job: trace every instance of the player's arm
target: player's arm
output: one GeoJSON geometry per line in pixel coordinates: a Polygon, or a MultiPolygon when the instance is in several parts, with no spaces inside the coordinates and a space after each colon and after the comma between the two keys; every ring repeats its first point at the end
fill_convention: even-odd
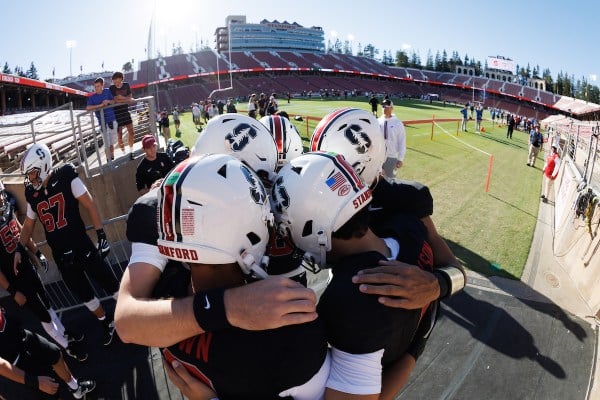
{"type": "Polygon", "coordinates": [[[115,326],[121,340],[127,343],[134,343],[148,346],[165,347],[204,332],[195,319],[193,307],[193,296],[181,299],[149,299],[150,295],[162,272],[154,266],[146,263],[133,263],[127,267],[121,280],[115,314],[115,326]]]}
{"type": "MultiPolygon", "coordinates": [[[[272,329],[287,325],[306,323],[316,319],[316,299],[313,291],[289,279],[274,277],[239,287],[228,289],[222,293],[222,297],[209,297],[212,308],[205,310],[206,301],[203,293],[180,299],[163,299],[157,300],[148,298],[158,278],[159,272],[152,272],[153,266],[132,263],[126,270],[121,281],[115,316],[116,328],[122,341],[150,346],[165,347],[204,332],[203,326],[210,326],[216,323],[221,327],[234,326],[249,330],[261,330],[272,329]],[[214,307],[220,303],[222,307],[214,307]]],[[[212,293],[208,296],[220,296],[212,293]]]]}
{"type": "Polygon", "coordinates": [[[31,388],[36,389],[48,394],[54,394],[57,392],[59,385],[53,378],[46,376],[39,376],[31,375],[2,358],[0,358],[0,375],[6,377],[6,378],[18,383],[23,384],[31,388]]]}

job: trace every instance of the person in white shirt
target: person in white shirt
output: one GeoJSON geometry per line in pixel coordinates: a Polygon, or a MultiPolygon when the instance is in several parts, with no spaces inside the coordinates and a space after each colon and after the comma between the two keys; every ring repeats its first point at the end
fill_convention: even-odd
{"type": "Polygon", "coordinates": [[[382,101],[383,115],[378,118],[382,134],[384,135],[387,150],[386,154],[387,158],[383,166],[383,171],[386,178],[395,178],[398,169],[402,167],[406,149],[406,133],[403,123],[392,113],[393,109],[393,104],[391,100],[387,99],[382,101]]]}

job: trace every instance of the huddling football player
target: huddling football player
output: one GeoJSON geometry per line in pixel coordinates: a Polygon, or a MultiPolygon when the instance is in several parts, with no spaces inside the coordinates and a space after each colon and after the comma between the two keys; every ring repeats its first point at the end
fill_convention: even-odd
{"type": "MultiPolygon", "coordinates": [[[[122,278],[115,313],[116,328],[122,341],[150,346],[165,347],[204,332],[205,324],[201,315],[195,315],[193,307],[194,295],[183,298],[157,298],[159,293],[164,294],[164,288],[189,284],[189,279],[180,263],[170,260],[159,252],[157,247],[158,233],[156,221],[158,190],[153,189],[145,195],[138,198],[130,210],[127,221],[127,238],[132,244],[132,255],[122,278]]],[[[295,261],[289,265],[284,262],[272,262],[268,270],[270,274],[283,276],[255,282],[239,287],[228,289],[213,301],[224,302],[227,313],[222,316],[231,324],[239,328],[254,330],[272,329],[287,325],[309,322],[316,318],[315,306],[316,298],[314,292],[301,284],[285,277],[286,273],[302,281],[305,271],[300,265],[302,259],[288,241],[271,241],[268,246],[273,259],[291,258],[295,261]],[[283,272],[272,265],[278,265],[289,270],[283,272]]],[[[257,120],[242,114],[224,114],[211,119],[193,147],[192,156],[206,153],[229,154],[244,162],[266,181],[273,178],[277,160],[277,151],[274,140],[266,127],[257,120]]]]}
{"type": "Polygon", "coordinates": [[[96,388],[96,383],[91,380],[79,380],[74,377],[64,360],[60,348],[42,336],[22,328],[17,318],[9,318],[3,308],[0,308],[0,375],[18,383],[23,384],[37,392],[35,396],[41,392],[52,395],[58,392],[59,385],[54,378],[50,376],[52,371],[63,381],[67,384],[74,398],[80,399],[96,388]]]}
{"type": "MultiPolygon", "coordinates": [[[[0,286],[4,288],[18,305],[26,307],[32,311],[50,337],[67,350],[68,354],[79,360],[85,359],[86,355],[78,353],[69,343],[68,338],[77,339],[81,336],[71,332],[67,335],[64,327],[51,305],[44,287],[28,252],[19,242],[19,236],[21,232],[21,225],[15,215],[14,206],[8,201],[4,185],[0,181],[0,236],[2,243],[0,247],[0,286]],[[19,260],[15,270],[15,258],[19,260]]],[[[48,261],[31,239],[27,243],[27,248],[38,258],[40,266],[46,273],[48,269],[48,261]]]]}
{"type": "MultiPolygon", "coordinates": [[[[111,250],[95,202],[77,173],[73,164],[66,164],[53,169],[51,152],[45,144],[36,143],[30,147],[22,157],[20,168],[25,177],[25,198],[27,202],[27,209],[20,240],[23,246],[29,242],[37,219],[42,222],[47,242],[51,249],[55,261],[66,285],[76,296],[96,317],[102,324],[104,332],[103,345],[109,345],[113,339],[114,323],[106,313],[87,278],[86,274],[108,293],[113,295],[118,289],[118,282],[104,259],[111,250]],[[86,233],[86,228],[79,211],[80,204],[86,210],[96,231],[98,241],[96,247],[86,233]]],[[[18,268],[19,260],[16,256],[14,268],[18,268]]]]}
{"type": "MultiPolygon", "coordinates": [[[[326,327],[326,336],[331,348],[331,370],[327,383],[326,399],[344,399],[349,395],[367,399],[392,399],[408,378],[410,370],[403,365],[415,358],[421,341],[416,335],[422,313],[431,319],[435,318],[437,302],[430,308],[410,310],[387,307],[377,301],[377,297],[362,294],[351,278],[366,265],[374,265],[380,260],[397,260],[431,270],[433,259],[430,248],[426,241],[426,230],[421,221],[409,215],[399,215],[388,220],[382,236],[376,235],[369,227],[369,204],[372,198],[371,191],[342,156],[334,153],[315,152],[306,154],[293,160],[279,172],[272,190],[273,211],[281,229],[287,233],[304,254],[309,263],[332,266],[333,277],[320,299],[317,309],[320,319],[326,327]]],[[[423,325],[432,326],[428,319],[423,325]]]]}
{"type": "Polygon", "coordinates": [[[409,309],[421,308],[431,302],[455,293],[463,289],[466,281],[463,268],[445,241],[439,234],[431,217],[433,210],[433,199],[428,187],[417,182],[401,180],[386,180],[382,174],[382,166],[386,159],[385,141],[379,127],[378,121],[365,110],[346,108],[334,111],[323,118],[312,133],[310,151],[331,151],[341,154],[372,189],[373,198],[369,208],[371,215],[371,227],[377,232],[376,226],[397,213],[409,214],[420,219],[427,229],[427,242],[432,249],[434,269],[442,275],[432,274],[416,266],[396,261],[380,261],[380,267],[360,271],[353,279],[362,292],[380,296],[379,301],[388,306],[409,309]]]}
{"type": "Polygon", "coordinates": [[[278,114],[262,117],[260,120],[270,131],[275,141],[277,148],[277,163],[276,172],[287,163],[293,159],[303,154],[303,146],[301,137],[293,124],[284,116],[278,114]]]}
{"type": "Polygon", "coordinates": [[[263,267],[273,219],[267,193],[258,176],[247,166],[234,157],[222,154],[212,154],[195,157],[181,163],[166,177],[159,191],[158,204],[159,235],[158,246],[160,253],[169,259],[188,264],[191,271],[191,284],[179,296],[194,295],[193,309],[203,322],[205,333],[186,339],[163,350],[167,363],[177,360],[218,393],[220,399],[270,399],[291,397],[297,400],[313,400],[322,398],[325,381],[329,374],[328,350],[320,320],[263,331],[252,331],[234,327],[222,316],[225,306],[222,299],[225,289],[242,286],[261,278],[269,279],[263,267]]]}

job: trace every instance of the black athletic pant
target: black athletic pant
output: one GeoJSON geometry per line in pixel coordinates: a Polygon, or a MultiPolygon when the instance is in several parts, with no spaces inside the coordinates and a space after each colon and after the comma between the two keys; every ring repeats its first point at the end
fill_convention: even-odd
{"type": "Polygon", "coordinates": [[[91,241],[90,240],[85,243],[79,243],[79,247],[57,253],[53,251],[53,255],[63,279],[70,290],[83,302],[88,302],[95,296],[93,289],[89,281],[87,280],[86,275],[96,283],[109,294],[112,294],[118,290],[118,282],[109,267],[104,261],[91,241]]]}

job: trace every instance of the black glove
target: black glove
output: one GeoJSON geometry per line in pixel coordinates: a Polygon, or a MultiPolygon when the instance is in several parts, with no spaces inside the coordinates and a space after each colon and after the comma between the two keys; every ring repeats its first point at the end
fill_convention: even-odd
{"type": "Polygon", "coordinates": [[[97,249],[101,257],[104,258],[109,254],[110,250],[110,246],[106,237],[106,235],[103,229],[102,228],[97,230],[96,231],[98,239],[97,248],[97,249]]]}
{"type": "Polygon", "coordinates": [[[420,355],[421,355],[437,321],[439,312],[439,301],[436,300],[430,304],[427,310],[423,316],[420,322],[414,337],[406,352],[410,354],[417,360],[420,355]]]}

